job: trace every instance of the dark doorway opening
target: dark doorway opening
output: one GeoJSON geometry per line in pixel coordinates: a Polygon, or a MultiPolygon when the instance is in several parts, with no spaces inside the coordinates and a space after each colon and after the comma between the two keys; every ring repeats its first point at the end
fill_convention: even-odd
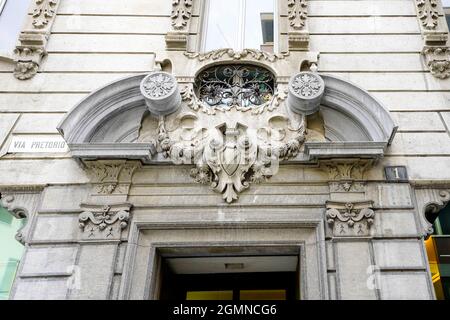
{"type": "Polygon", "coordinates": [[[223,272],[218,266],[214,257],[201,259],[201,264],[196,265],[196,258],[179,259],[174,263],[169,259],[162,259],[161,270],[161,283],[159,299],[164,300],[175,300],[179,301],[192,300],[232,300],[236,301],[245,300],[294,300],[299,299],[299,270],[297,257],[285,257],[285,263],[281,262],[282,267],[275,268],[277,258],[282,261],[279,257],[264,257],[265,263],[253,264],[254,260],[250,257],[239,257],[243,262],[223,263],[223,272]],[[274,259],[271,263],[270,258],[274,259]]]}

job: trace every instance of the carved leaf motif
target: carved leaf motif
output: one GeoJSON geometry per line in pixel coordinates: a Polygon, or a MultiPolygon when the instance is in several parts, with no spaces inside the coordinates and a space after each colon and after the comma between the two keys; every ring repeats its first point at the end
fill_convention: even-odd
{"type": "Polygon", "coordinates": [[[298,30],[303,29],[305,26],[306,21],[307,17],[307,1],[305,0],[289,0],[288,3],[289,10],[288,13],[288,18],[290,21],[290,26],[295,29],[298,30]]]}
{"type": "Polygon", "coordinates": [[[172,26],[177,30],[181,30],[185,28],[192,14],[192,0],[173,0],[173,5],[171,18],[172,20],[172,26]]]}
{"type": "Polygon", "coordinates": [[[425,47],[423,51],[428,66],[432,75],[440,79],[446,79],[450,77],[450,49],[447,47],[442,47],[438,46],[436,47],[425,47]]]}
{"type": "Polygon", "coordinates": [[[418,15],[423,27],[428,30],[432,30],[436,28],[438,24],[438,20],[439,16],[437,9],[437,1],[435,0],[416,0],[417,5],[418,9],[418,15]]]}
{"type": "Polygon", "coordinates": [[[54,17],[55,13],[55,9],[58,0],[36,0],[36,6],[34,10],[32,15],[34,19],[32,23],[34,27],[38,29],[42,29],[46,27],[51,19],[54,17]]]}
{"type": "Polygon", "coordinates": [[[39,67],[39,65],[34,62],[26,62],[19,61],[16,65],[14,71],[14,75],[17,79],[21,80],[25,80],[30,79],[36,75],[39,67]]]}

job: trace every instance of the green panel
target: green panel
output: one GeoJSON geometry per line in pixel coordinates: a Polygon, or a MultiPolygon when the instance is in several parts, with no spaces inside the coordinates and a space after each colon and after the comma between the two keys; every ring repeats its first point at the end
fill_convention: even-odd
{"type": "Polygon", "coordinates": [[[0,256],[0,300],[4,300],[9,298],[9,294],[12,286],[19,263],[23,253],[23,245],[18,242],[15,238],[17,231],[23,226],[26,221],[23,219],[17,219],[4,209],[0,207],[0,241],[1,245],[0,256]]]}

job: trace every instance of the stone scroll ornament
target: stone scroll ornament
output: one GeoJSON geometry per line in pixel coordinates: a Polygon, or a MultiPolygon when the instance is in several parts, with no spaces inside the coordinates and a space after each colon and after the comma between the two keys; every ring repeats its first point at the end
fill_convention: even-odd
{"type": "Polygon", "coordinates": [[[333,236],[339,237],[356,236],[370,236],[370,229],[374,222],[375,213],[372,209],[373,202],[367,202],[351,203],[327,202],[326,220],[328,224],[332,229],[333,236]]]}
{"type": "Polygon", "coordinates": [[[317,109],[324,86],[322,79],[313,73],[301,73],[302,89],[296,84],[287,88],[275,84],[273,77],[264,69],[233,64],[228,67],[219,67],[204,74],[200,74],[201,81],[186,85],[178,93],[172,86],[173,82],[171,76],[162,72],[155,72],[143,80],[141,90],[151,114],[159,119],[157,128],[157,151],[164,158],[178,165],[191,163],[195,166],[191,171],[191,177],[198,183],[210,185],[214,191],[222,194],[225,201],[230,203],[238,199],[240,193],[249,188],[252,183],[260,183],[276,174],[281,161],[295,158],[302,150],[306,135],[304,114],[301,107],[309,108],[308,114],[317,109]],[[168,99],[169,103],[158,105],[160,100],[168,99]],[[292,105],[285,100],[286,95],[291,97],[292,105]],[[215,81],[211,75],[219,75],[215,81]],[[179,105],[178,96],[183,101],[179,105]],[[280,93],[287,91],[285,96],[280,93]],[[152,92],[159,93],[152,96],[152,92]]]}
{"type": "Polygon", "coordinates": [[[122,231],[128,226],[128,222],[130,218],[130,212],[131,204],[123,204],[121,205],[82,205],[82,209],[86,210],[79,215],[79,225],[82,232],[81,237],[84,240],[120,240],[122,231]]]}

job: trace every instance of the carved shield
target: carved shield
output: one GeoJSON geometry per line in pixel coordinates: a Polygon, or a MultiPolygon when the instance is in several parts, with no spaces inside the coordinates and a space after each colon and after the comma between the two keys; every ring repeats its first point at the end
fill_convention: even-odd
{"type": "Polygon", "coordinates": [[[220,154],[221,166],[226,173],[230,176],[233,176],[236,172],[240,165],[240,157],[241,153],[239,149],[234,145],[227,145],[220,154]]]}

